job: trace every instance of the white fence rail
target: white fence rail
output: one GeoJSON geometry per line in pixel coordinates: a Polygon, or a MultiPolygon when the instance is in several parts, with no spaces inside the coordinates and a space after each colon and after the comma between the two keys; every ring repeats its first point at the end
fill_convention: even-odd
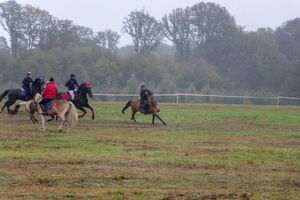
{"type": "MultiPolygon", "coordinates": [[[[200,97],[213,98],[232,99],[242,99],[240,100],[247,99],[253,99],[270,100],[274,100],[278,106],[281,105],[281,101],[284,100],[294,100],[299,101],[299,105],[300,103],[300,99],[299,97],[295,97],[275,96],[244,96],[224,95],[217,95],[199,94],[179,93],[176,93],[172,94],[154,94],[154,96],[159,97],[175,97],[176,99],[176,104],[179,104],[179,98],[182,97],[200,97]]],[[[105,97],[138,97],[140,96],[136,94],[132,94],[118,93],[120,94],[114,93],[116,94],[108,93],[94,93],[94,96],[105,97]]]]}

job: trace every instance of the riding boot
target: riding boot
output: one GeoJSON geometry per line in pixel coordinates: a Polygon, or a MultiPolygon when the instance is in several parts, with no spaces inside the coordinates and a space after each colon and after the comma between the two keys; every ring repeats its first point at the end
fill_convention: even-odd
{"type": "Polygon", "coordinates": [[[47,115],[47,111],[44,105],[42,104],[40,104],[40,106],[42,110],[41,116],[42,115],[47,115]]]}

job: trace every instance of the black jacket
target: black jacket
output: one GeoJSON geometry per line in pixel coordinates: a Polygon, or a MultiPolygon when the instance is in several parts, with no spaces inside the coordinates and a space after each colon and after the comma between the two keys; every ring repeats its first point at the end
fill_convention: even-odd
{"type": "Polygon", "coordinates": [[[75,90],[76,87],[80,88],[79,87],[79,86],[76,79],[70,79],[65,83],[65,87],[68,87],[68,90],[75,90]]]}
{"type": "Polygon", "coordinates": [[[140,98],[143,100],[147,100],[148,96],[152,95],[152,92],[151,91],[147,89],[144,89],[140,91],[140,98]]]}
{"type": "Polygon", "coordinates": [[[29,77],[28,77],[24,78],[24,80],[22,82],[23,86],[21,87],[25,89],[28,88],[30,88],[32,86],[33,80],[29,77]]]}

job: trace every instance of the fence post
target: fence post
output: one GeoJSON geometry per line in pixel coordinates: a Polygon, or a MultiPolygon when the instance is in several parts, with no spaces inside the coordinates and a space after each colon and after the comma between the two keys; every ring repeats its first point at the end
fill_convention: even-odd
{"type": "Polygon", "coordinates": [[[176,98],[176,103],[178,106],[179,102],[179,95],[177,93],[176,98]]]}
{"type": "Polygon", "coordinates": [[[277,106],[281,105],[280,104],[280,96],[278,96],[277,99],[277,106]]]}

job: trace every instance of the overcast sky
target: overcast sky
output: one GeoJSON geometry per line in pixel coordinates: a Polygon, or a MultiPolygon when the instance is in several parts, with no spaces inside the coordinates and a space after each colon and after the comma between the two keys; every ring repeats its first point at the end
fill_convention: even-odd
{"type": "MultiPolygon", "coordinates": [[[[106,29],[111,29],[120,33],[121,32],[122,22],[127,15],[132,11],[143,8],[149,11],[151,15],[159,19],[165,14],[176,8],[183,8],[194,5],[196,3],[202,1],[196,0],[16,0],[22,4],[29,4],[48,11],[53,15],[61,19],[69,19],[75,22],[76,24],[86,26],[91,28],[95,31],[102,31],[106,29]]],[[[230,14],[234,16],[237,24],[246,28],[246,30],[255,30],[260,27],[270,27],[274,29],[282,24],[283,22],[300,16],[300,0],[211,0],[206,2],[215,2],[225,7],[229,10],[230,14]]],[[[120,46],[132,43],[131,42],[130,38],[124,34],[120,34],[122,35],[120,46]]],[[[6,36],[1,26],[0,31],[0,35],[6,36]]],[[[5,2],[5,0],[0,0],[0,2],[5,2]]]]}

